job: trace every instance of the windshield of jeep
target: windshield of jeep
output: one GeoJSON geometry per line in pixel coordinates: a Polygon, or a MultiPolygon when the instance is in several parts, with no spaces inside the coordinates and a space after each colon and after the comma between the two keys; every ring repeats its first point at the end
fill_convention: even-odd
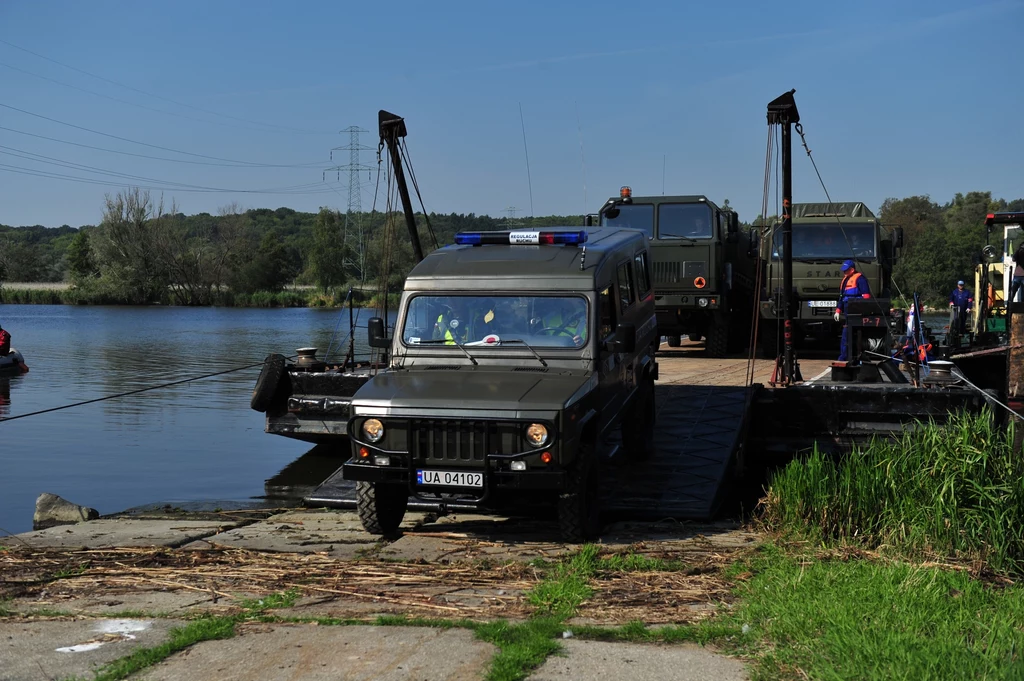
{"type": "MultiPolygon", "coordinates": [[[[875,226],[870,224],[839,224],[834,222],[826,224],[793,224],[793,259],[817,259],[840,260],[852,258],[874,258],[876,253],[875,248],[875,226]]],[[[781,225],[776,225],[773,243],[772,257],[778,259],[782,253],[782,234],[781,225]]]]}
{"type": "Polygon", "coordinates": [[[710,207],[704,203],[688,203],[686,204],[660,204],[658,216],[658,238],[663,239],[679,238],[694,239],[711,238],[713,234],[710,207]]]}
{"type": "MultiPolygon", "coordinates": [[[[580,348],[587,342],[589,318],[587,300],[579,296],[530,296],[497,294],[493,295],[465,295],[453,296],[417,295],[410,300],[403,325],[402,340],[407,346],[432,345],[500,346],[503,340],[522,340],[534,347],[580,348]]],[[[508,344],[508,348],[516,348],[517,344],[508,344]]]]}
{"type": "Polygon", "coordinates": [[[601,212],[601,226],[637,229],[643,231],[649,239],[654,237],[654,206],[650,204],[620,204],[609,210],[614,214],[618,210],[616,217],[609,217],[607,213],[601,212]]]}

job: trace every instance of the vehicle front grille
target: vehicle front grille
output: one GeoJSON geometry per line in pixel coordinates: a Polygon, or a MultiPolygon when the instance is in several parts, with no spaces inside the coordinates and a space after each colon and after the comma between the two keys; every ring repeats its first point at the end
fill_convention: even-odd
{"type": "Polygon", "coordinates": [[[514,422],[471,420],[423,420],[410,421],[410,443],[413,457],[428,462],[471,464],[484,461],[485,453],[508,454],[520,451],[521,425],[514,422]]]}
{"type": "Polygon", "coordinates": [[[656,284],[685,284],[689,285],[698,277],[707,277],[707,267],[704,261],[692,261],[680,262],[653,262],[654,280],[656,284]]]}

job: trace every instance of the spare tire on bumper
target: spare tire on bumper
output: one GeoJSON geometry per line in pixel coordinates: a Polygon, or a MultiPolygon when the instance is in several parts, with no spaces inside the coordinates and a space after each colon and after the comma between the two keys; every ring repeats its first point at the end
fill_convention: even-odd
{"type": "Polygon", "coordinates": [[[279,354],[271,354],[266,357],[252,394],[250,405],[252,409],[261,412],[266,412],[273,400],[285,371],[286,358],[279,354]]]}

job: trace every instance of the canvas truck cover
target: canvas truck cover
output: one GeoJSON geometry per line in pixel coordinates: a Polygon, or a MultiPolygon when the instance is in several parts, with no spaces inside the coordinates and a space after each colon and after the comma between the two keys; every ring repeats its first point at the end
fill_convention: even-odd
{"type": "Polygon", "coordinates": [[[866,205],[860,202],[845,202],[841,203],[793,203],[792,219],[819,217],[837,217],[856,218],[875,219],[875,215],[866,205]]]}

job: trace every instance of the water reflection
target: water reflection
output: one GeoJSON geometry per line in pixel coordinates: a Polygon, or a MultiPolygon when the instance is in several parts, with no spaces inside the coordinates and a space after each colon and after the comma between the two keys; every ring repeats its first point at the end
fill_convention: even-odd
{"type": "Polygon", "coordinates": [[[11,397],[10,378],[0,378],[0,417],[8,416],[10,412],[9,407],[11,403],[11,397]]]}
{"type": "MultiPolygon", "coordinates": [[[[184,503],[207,500],[245,500],[264,494],[264,482],[308,451],[309,444],[263,433],[263,416],[249,409],[250,395],[263,358],[272,353],[293,354],[297,347],[319,346],[322,356],[338,326],[332,356],[340,360],[347,349],[348,313],[332,310],[0,305],[0,315],[15,334],[33,369],[26,376],[0,378],[0,415],[15,416],[247,365],[249,369],[161,389],[0,424],[0,528],[16,532],[30,529],[35,497],[48,491],[108,513],[156,502],[184,503]]],[[[356,338],[356,354],[368,356],[364,311],[356,338]]]]}

